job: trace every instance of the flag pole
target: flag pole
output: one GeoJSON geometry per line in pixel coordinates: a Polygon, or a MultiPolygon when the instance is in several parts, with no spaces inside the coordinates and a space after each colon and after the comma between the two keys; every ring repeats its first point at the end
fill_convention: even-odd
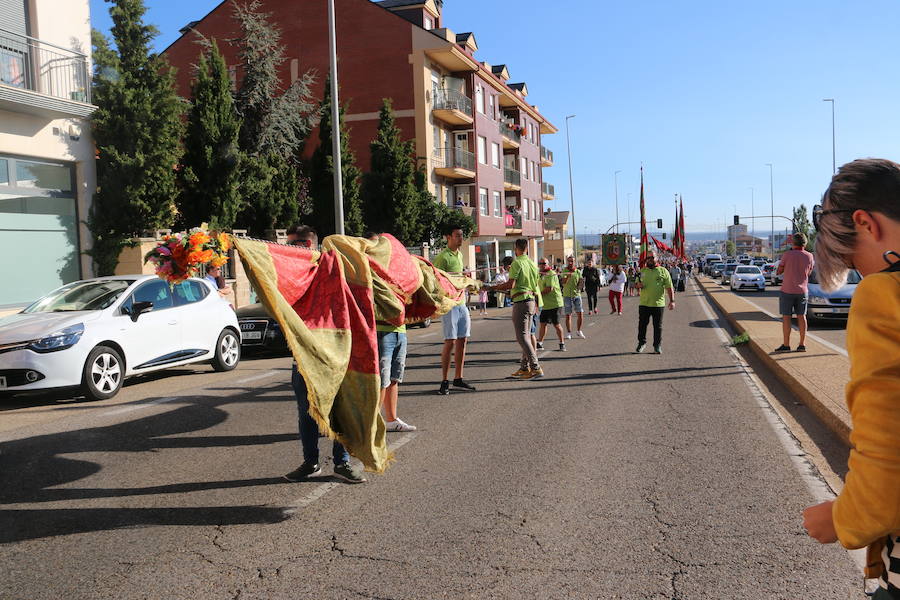
{"type": "Polygon", "coordinates": [[[335,11],[334,0],[328,0],[328,16],[329,38],[331,100],[332,152],[334,172],[333,178],[334,196],[335,234],[344,235],[343,192],[342,181],[341,141],[340,122],[339,124],[340,113],[338,93],[338,73],[336,43],[335,11]]]}

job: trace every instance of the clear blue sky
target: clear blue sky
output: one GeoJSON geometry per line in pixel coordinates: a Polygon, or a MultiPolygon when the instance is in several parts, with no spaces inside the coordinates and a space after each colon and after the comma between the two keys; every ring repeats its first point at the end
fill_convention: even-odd
{"type": "MultiPolygon", "coordinates": [[[[561,131],[543,140],[554,151],[556,162],[543,176],[556,186],[557,199],[545,206],[565,211],[570,202],[565,139],[565,115],[578,115],[570,121],[577,233],[603,231],[615,222],[614,172],[619,169],[619,220],[626,221],[628,193],[632,220],[637,220],[640,164],[644,163],[648,218],[663,217],[666,230],[672,227],[675,193],[684,195],[687,231],[720,230],[736,209],[741,216],[751,214],[751,188],[755,188],[755,214],[770,214],[769,162],[774,164],[775,213],[789,216],[792,206],[816,204],[829,181],[832,167],[831,108],[822,98],[836,98],[837,165],[865,155],[900,159],[900,35],[900,4],[894,0],[843,1],[839,0],[764,0],[748,2],[646,0],[641,2],[518,0],[514,3],[479,0],[444,0],[444,24],[456,32],[474,31],[479,46],[478,59],[494,64],[507,63],[513,81],[527,82],[531,100],[561,131]]],[[[206,14],[220,0],[147,0],[148,21],[158,26],[157,51],[174,41],[181,26],[206,14]]],[[[108,4],[102,0],[90,0],[94,26],[108,32],[108,4]]],[[[768,220],[757,222],[757,231],[769,230],[768,220]]]]}

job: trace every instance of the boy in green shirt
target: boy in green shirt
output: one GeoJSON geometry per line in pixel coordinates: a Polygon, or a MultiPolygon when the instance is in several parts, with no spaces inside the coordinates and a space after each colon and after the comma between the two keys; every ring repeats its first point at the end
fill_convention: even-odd
{"type": "MultiPolygon", "coordinates": [[[[442,379],[438,392],[441,396],[449,394],[450,388],[450,383],[448,379],[450,363],[452,352],[455,360],[455,377],[453,381],[453,386],[474,392],[476,388],[463,379],[463,373],[467,340],[471,333],[470,315],[466,305],[465,292],[456,306],[449,312],[442,317],[444,340],[441,357],[442,379]]],[[[460,248],[464,239],[462,229],[453,225],[444,233],[448,246],[433,259],[432,264],[443,271],[454,274],[462,274],[464,269],[462,255],[460,248]]]]}
{"type": "Polygon", "coordinates": [[[540,315],[540,328],[537,346],[538,350],[543,349],[543,343],[548,324],[553,324],[559,339],[559,351],[567,351],[563,339],[563,331],[559,321],[559,310],[563,303],[563,298],[557,274],[553,271],[546,258],[542,258],[538,262],[541,275],[539,282],[543,304],[540,315]]]}
{"type": "Polygon", "coordinates": [[[565,267],[562,271],[560,277],[562,284],[562,294],[564,301],[564,311],[567,334],[565,338],[572,339],[572,320],[571,316],[573,312],[577,313],[577,338],[585,339],[585,335],[582,330],[583,326],[583,308],[581,294],[585,284],[582,272],[576,266],[574,256],[568,256],[565,267]]]}

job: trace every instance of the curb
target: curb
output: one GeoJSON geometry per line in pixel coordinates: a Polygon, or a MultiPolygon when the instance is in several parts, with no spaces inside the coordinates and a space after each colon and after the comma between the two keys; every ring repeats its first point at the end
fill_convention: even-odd
{"type": "MultiPolygon", "coordinates": [[[[768,350],[764,348],[750,335],[749,346],[756,356],[767,366],[771,373],[793,393],[833,432],[846,444],[850,446],[850,436],[851,426],[850,421],[835,413],[795,376],[781,365],[779,361],[775,360],[768,350]]],[[[707,288],[707,283],[695,277],[695,281],[707,298],[722,314],[725,318],[739,334],[747,331],[740,320],[733,316],[716,298],[707,288]]],[[[754,310],[755,314],[764,314],[754,310]]]]}

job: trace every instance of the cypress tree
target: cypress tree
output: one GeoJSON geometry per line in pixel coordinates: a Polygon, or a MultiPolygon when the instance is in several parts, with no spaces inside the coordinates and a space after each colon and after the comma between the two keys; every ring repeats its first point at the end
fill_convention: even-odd
{"type": "Polygon", "coordinates": [[[93,238],[91,251],[97,275],[113,275],[122,249],[144,230],[171,225],[175,215],[176,180],[174,167],[179,160],[183,105],[174,90],[174,73],[165,59],[150,51],[150,42],[157,34],[156,28],[142,22],[146,9],[142,0],[109,0],[113,4],[110,10],[113,26],[111,31],[115,45],[114,51],[104,36],[95,30],[92,34],[94,71],[92,84],[94,101],[98,107],[92,118],[93,137],[97,148],[97,188],[87,222],[93,238]]]}
{"type": "Polygon", "coordinates": [[[394,120],[390,99],[384,99],[380,114],[379,126],[376,138],[370,145],[372,159],[371,170],[365,177],[364,193],[366,223],[371,230],[391,233],[405,244],[411,245],[419,241],[422,229],[419,216],[419,197],[415,182],[414,147],[412,142],[404,142],[394,120]]]}
{"type": "Polygon", "coordinates": [[[207,221],[212,229],[232,229],[242,204],[240,149],[237,145],[241,122],[235,110],[227,67],[215,41],[210,40],[206,51],[201,54],[192,88],[192,102],[188,117],[181,170],[179,174],[180,192],[178,199],[181,226],[189,229],[207,221]]]}
{"type": "MultiPolygon", "coordinates": [[[[324,98],[319,109],[320,118],[319,131],[320,143],[313,154],[310,166],[310,193],[313,199],[313,211],[310,218],[318,232],[320,238],[335,233],[334,202],[332,141],[330,77],[326,77],[324,98]]],[[[345,235],[361,236],[366,228],[363,220],[360,184],[361,173],[355,163],[355,156],[349,146],[349,130],[343,121],[344,109],[342,106],[339,112],[339,125],[341,133],[341,142],[340,147],[345,235]]]]}

